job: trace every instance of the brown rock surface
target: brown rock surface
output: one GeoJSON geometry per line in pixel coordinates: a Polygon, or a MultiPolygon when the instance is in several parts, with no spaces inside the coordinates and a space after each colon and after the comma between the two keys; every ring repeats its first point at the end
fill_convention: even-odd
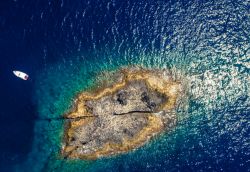
{"type": "Polygon", "coordinates": [[[176,122],[176,116],[174,111],[177,100],[181,92],[181,87],[179,82],[174,81],[163,75],[163,71],[138,70],[132,69],[121,70],[122,73],[121,78],[116,79],[118,82],[107,88],[99,89],[92,93],[84,92],[78,95],[76,99],[73,111],[65,116],[71,119],[67,121],[65,125],[64,141],[61,153],[64,158],[71,158],[94,159],[100,157],[125,152],[141,146],[154,135],[164,130],[171,128],[176,122]]]}

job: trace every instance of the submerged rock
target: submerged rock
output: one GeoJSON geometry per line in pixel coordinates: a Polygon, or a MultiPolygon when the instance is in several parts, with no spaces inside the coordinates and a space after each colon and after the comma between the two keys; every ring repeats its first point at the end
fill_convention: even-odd
{"type": "Polygon", "coordinates": [[[65,115],[72,120],[66,122],[65,126],[64,141],[61,153],[64,158],[95,159],[102,156],[106,156],[126,152],[136,148],[146,143],[154,135],[172,127],[173,127],[176,122],[176,116],[174,112],[178,98],[182,91],[180,83],[164,77],[161,71],[139,70],[134,70],[127,69],[122,71],[123,74],[118,82],[107,88],[100,89],[93,93],[83,92],[77,96],[74,110],[70,113],[65,115]]]}

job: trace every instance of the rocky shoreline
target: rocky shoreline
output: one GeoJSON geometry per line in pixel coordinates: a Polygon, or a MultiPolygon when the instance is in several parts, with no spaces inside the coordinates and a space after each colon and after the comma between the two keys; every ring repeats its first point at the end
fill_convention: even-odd
{"type": "Polygon", "coordinates": [[[94,90],[91,92],[83,92],[79,94],[75,100],[74,107],[71,112],[64,116],[71,119],[66,121],[65,126],[63,145],[61,151],[61,155],[65,158],[95,159],[99,157],[107,156],[126,152],[135,149],[144,144],[156,134],[169,129],[176,124],[176,118],[175,109],[177,101],[181,94],[182,90],[180,82],[171,80],[171,77],[164,75],[164,71],[157,70],[131,69],[127,68],[119,71],[120,75],[117,75],[115,79],[116,81],[107,87],[94,90]]]}

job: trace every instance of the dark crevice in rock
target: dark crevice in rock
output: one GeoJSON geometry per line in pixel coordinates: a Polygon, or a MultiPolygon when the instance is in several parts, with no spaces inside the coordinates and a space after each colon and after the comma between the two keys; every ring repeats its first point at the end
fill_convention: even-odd
{"type": "Polygon", "coordinates": [[[148,113],[146,114],[151,113],[153,113],[153,111],[128,111],[130,112],[120,113],[113,113],[113,115],[123,115],[137,113],[148,113]]]}
{"type": "Polygon", "coordinates": [[[68,159],[68,158],[78,147],[77,145],[75,148],[70,151],[65,155],[64,154],[63,159],[68,159]]]}
{"type": "Polygon", "coordinates": [[[156,103],[151,101],[149,96],[147,92],[143,92],[141,95],[141,101],[144,102],[149,109],[154,110],[156,107],[156,103]]]}
{"type": "Polygon", "coordinates": [[[89,142],[81,142],[82,145],[85,145],[89,142]]]}
{"type": "Polygon", "coordinates": [[[141,101],[148,104],[149,102],[150,104],[150,99],[147,93],[145,92],[144,91],[141,95],[141,101]]]}
{"type": "Polygon", "coordinates": [[[134,135],[132,132],[125,128],[124,130],[123,128],[123,132],[128,135],[128,136],[133,137],[134,135]]]}
{"type": "Polygon", "coordinates": [[[156,108],[156,103],[152,102],[150,102],[147,106],[148,108],[153,110],[154,109],[156,108]]]}
{"type": "Polygon", "coordinates": [[[93,107],[85,105],[87,112],[88,113],[92,114],[93,112],[93,107]]]}
{"type": "Polygon", "coordinates": [[[126,91],[122,91],[118,93],[117,96],[117,100],[119,103],[119,104],[123,105],[127,105],[127,99],[128,93],[126,91]]]}
{"type": "Polygon", "coordinates": [[[75,141],[77,139],[75,137],[71,137],[70,140],[71,141],[75,141]]]}
{"type": "Polygon", "coordinates": [[[72,117],[67,117],[61,116],[63,117],[49,118],[39,118],[36,120],[43,120],[49,122],[55,121],[66,120],[76,120],[92,117],[99,117],[96,115],[85,115],[87,116],[72,117]]]}

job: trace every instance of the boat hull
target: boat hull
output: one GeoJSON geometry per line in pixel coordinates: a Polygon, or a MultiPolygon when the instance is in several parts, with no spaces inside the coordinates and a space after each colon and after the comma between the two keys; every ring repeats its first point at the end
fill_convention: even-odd
{"type": "Polygon", "coordinates": [[[29,76],[25,73],[20,71],[13,71],[14,75],[24,80],[28,80],[29,76]]]}

